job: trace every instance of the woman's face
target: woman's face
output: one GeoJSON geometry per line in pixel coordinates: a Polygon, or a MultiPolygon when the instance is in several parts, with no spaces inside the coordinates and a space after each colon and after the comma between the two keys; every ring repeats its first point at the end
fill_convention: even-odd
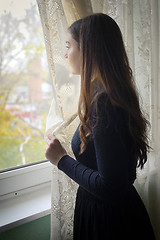
{"type": "Polygon", "coordinates": [[[79,75],[80,73],[80,64],[81,66],[80,51],[78,45],[78,43],[73,39],[71,34],[69,32],[67,35],[66,46],[67,50],[66,51],[65,58],[67,59],[71,69],[72,74],[74,74],[79,75]]]}

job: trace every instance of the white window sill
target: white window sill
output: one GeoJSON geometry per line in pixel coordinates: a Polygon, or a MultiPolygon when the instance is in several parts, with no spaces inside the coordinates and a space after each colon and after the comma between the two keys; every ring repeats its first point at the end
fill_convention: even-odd
{"type": "Polygon", "coordinates": [[[21,192],[20,194],[14,197],[0,201],[0,232],[5,231],[7,230],[28,222],[44,216],[50,214],[51,210],[51,184],[50,182],[48,183],[42,184],[38,186],[34,187],[27,192],[26,190],[21,192]]]}

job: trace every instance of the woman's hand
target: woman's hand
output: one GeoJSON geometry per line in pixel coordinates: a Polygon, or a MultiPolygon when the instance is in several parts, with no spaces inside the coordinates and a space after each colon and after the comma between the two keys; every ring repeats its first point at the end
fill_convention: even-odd
{"type": "Polygon", "coordinates": [[[63,147],[59,141],[53,134],[50,134],[46,137],[48,137],[46,148],[45,155],[48,160],[53,164],[57,166],[60,159],[65,155],[67,155],[67,153],[65,149],[63,147]]]}

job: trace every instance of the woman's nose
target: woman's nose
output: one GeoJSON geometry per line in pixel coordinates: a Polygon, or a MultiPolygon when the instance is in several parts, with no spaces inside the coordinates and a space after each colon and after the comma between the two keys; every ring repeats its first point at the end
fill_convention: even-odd
{"type": "Polygon", "coordinates": [[[64,56],[66,58],[68,58],[68,56],[66,52],[64,56]]]}

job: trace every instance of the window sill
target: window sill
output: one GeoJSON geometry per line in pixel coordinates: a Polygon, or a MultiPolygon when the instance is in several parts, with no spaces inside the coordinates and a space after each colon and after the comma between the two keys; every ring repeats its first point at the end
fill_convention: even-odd
{"type": "Polygon", "coordinates": [[[51,210],[51,182],[47,182],[49,183],[40,184],[42,185],[32,187],[32,191],[31,189],[23,191],[18,195],[14,197],[0,201],[0,232],[16,227],[20,225],[34,220],[44,216],[50,214],[51,210]]]}

